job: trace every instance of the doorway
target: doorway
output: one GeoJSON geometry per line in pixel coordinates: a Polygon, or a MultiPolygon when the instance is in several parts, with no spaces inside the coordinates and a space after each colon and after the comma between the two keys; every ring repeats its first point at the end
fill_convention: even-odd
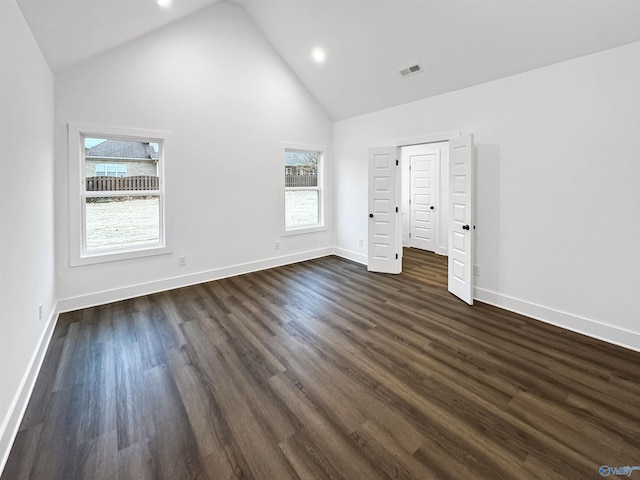
{"type": "MultiPolygon", "coordinates": [[[[424,196],[419,200],[423,208],[414,210],[413,217],[423,222],[413,224],[425,230],[428,225],[439,231],[428,234],[441,243],[441,235],[447,239],[438,246],[441,253],[448,256],[448,290],[468,304],[473,305],[474,278],[473,280],[475,221],[474,193],[475,175],[474,145],[472,133],[442,138],[399,143],[396,147],[369,148],[368,191],[369,217],[368,240],[368,271],[398,274],[402,272],[403,224],[408,223],[406,240],[410,239],[412,214],[409,199],[418,200],[405,194],[412,188],[403,188],[401,162],[403,149],[410,146],[434,144],[447,139],[448,161],[442,161],[442,151],[438,163],[438,174],[418,175],[413,177],[415,194],[424,196]],[[437,210],[439,214],[437,220],[426,221],[425,212],[437,210]],[[435,188],[430,184],[437,180],[438,195],[433,197],[435,188]],[[441,228],[440,224],[445,217],[447,228],[441,228]],[[447,168],[446,176],[442,171],[446,164],[447,168]]],[[[425,150],[417,153],[413,166],[417,170],[417,162],[425,159],[425,150]]],[[[412,160],[406,162],[408,172],[412,160]]],[[[426,170],[426,164],[421,164],[420,169],[426,170]]],[[[408,185],[412,178],[408,173],[408,185]]]]}
{"type": "Polygon", "coordinates": [[[429,251],[446,256],[448,252],[448,240],[449,150],[449,142],[435,142],[401,147],[401,156],[402,240],[403,246],[429,251]]]}

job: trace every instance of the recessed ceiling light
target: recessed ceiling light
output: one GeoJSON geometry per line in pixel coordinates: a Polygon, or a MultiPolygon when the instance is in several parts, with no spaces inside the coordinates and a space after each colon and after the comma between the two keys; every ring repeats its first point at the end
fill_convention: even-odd
{"type": "Polygon", "coordinates": [[[317,47],[312,50],[311,55],[312,59],[317,63],[324,63],[326,59],[326,54],[325,50],[319,47],[317,47]]]}
{"type": "Polygon", "coordinates": [[[164,8],[169,7],[171,4],[171,0],[156,0],[156,3],[160,6],[164,8]]]}

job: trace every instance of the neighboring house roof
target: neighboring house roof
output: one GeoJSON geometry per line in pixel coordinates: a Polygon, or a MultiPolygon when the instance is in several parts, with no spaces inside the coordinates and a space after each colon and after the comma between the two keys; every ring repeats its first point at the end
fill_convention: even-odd
{"type": "Polygon", "coordinates": [[[86,149],[85,158],[111,158],[115,159],[120,158],[130,160],[158,160],[158,152],[147,142],[108,140],[105,141],[91,148],[86,149]]]}

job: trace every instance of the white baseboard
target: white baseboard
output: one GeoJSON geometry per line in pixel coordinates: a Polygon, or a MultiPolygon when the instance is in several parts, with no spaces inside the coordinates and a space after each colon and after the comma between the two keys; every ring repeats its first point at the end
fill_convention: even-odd
{"type": "Polygon", "coordinates": [[[367,255],[362,254],[348,250],[337,247],[334,247],[334,255],[365,265],[369,264],[368,263],[368,259],[367,255]]]}
{"type": "Polygon", "coordinates": [[[330,255],[334,253],[333,247],[319,249],[257,261],[173,277],[156,281],[126,286],[114,289],[58,300],[58,312],[64,312],[71,311],[128,299],[169,290],[262,270],[290,264],[330,255]]]}
{"type": "Polygon", "coordinates": [[[557,326],[594,338],[629,349],[640,352],[640,333],[626,330],[618,327],[602,323],[597,321],[529,302],[492,291],[475,287],[474,292],[474,298],[480,301],[557,326]]]}
{"type": "Polygon", "coordinates": [[[23,377],[9,409],[8,413],[0,427],[0,476],[2,474],[30,399],[56,324],[58,317],[57,303],[48,316],[46,326],[42,333],[23,377]]]}

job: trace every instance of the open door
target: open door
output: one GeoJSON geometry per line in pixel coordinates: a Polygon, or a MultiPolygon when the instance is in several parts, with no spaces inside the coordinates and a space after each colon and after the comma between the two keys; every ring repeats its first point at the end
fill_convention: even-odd
{"type": "Polygon", "coordinates": [[[368,173],[369,181],[368,216],[368,271],[395,274],[401,273],[402,267],[402,255],[399,213],[398,176],[399,170],[396,147],[369,148],[369,169],[368,173]]]}
{"type": "Polygon", "coordinates": [[[474,231],[475,227],[474,210],[474,179],[475,173],[473,135],[463,135],[449,141],[450,153],[449,182],[450,189],[449,200],[449,239],[448,290],[470,305],[473,305],[473,273],[474,231]]]}

